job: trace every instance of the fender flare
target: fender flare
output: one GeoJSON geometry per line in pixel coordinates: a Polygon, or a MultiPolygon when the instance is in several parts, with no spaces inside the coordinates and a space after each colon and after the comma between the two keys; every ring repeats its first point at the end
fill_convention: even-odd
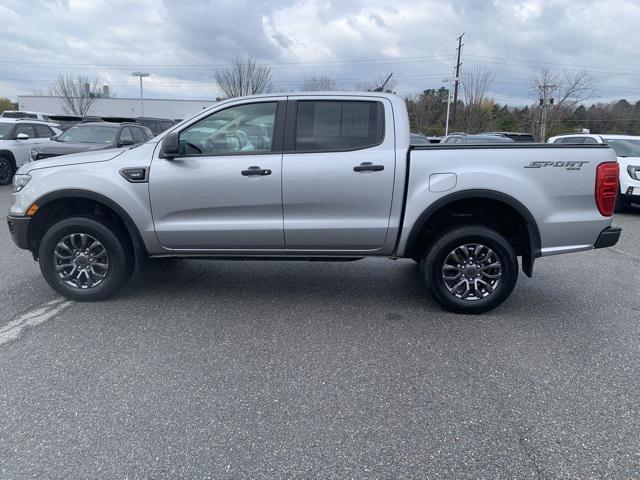
{"type": "Polygon", "coordinates": [[[48,193],[40,197],[34,202],[40,208],[56,200],[63,199],[82,199],[91,200],[103,204],[115,212],[122,221],[130,237],[134,251],[135,262],[136,270],[140,267],[147,255],[147,251],[138,227],[124,208],[109,198],[101,194],[92,191],[80,189],[64,189],[48,193]]]}
{"type": "Polygon", "coordinates": [[[541,257],[541,238],[539,229],[536,221],[532,214],[521,202],[507,194],[487,189],[471,189],[452,193],[441,198],[427,207],[420,215],[410,231],[405,248],[405,255],[410,256],[414,249],[419,235],[425,225],[434,214],[443,207],[456,201],[467,199],[487,199],[499,201],[509,206],[519,213],[524,220],[526,224],[529,248],[529,254],[524,256],[523,255],[522,266],[524,273],[531,278],[535,258],[541,257]]]}

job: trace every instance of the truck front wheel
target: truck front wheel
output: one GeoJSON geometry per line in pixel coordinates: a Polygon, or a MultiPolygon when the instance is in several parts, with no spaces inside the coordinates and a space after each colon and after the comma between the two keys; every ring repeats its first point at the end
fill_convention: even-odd
{"type": "Polygon", "coordinates": [[[82,301],[93,301],[106,299],[114,295],[128,280],[132,271],[132,258],[122,235],[117,227],[103,223],[92,218],[80,217],[73,217],[58,222],[49,228],[42,239],[39,249],[39,265],[45,279],[56,292],[70,299],[82,301]]]}
{"type": "Polygon", "coordinates": [[[518,274],[518,261],[513,249],[506,239],[495,230],[479,225],[469,225],[455,228],[445,232],[435,240],[422,259],[421,270],[430,291],[436,301],[443,307],[453,312],[469,314],[479,314],[495,308],[504,302],[511,293],[516,283],[518,274]]]}

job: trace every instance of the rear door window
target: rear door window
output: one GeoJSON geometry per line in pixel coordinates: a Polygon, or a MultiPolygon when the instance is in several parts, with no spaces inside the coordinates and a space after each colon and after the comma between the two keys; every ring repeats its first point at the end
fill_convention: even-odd
{"type": "Polygon", "coordinates": [[[146,140],[141,129],[136,127],[131,127],[130,131],[131,130],[134,140],[135,143],[142,143],[146,140]]]}
{"type": "Polygon", "coordinates": [[[127,127],[123,127],[120,136],[120,143],[121,143],[126,140],[131,140],[131,142],[134,142],[134,139],[129,128],[127,127]]]}
{"type": "Polygon", "coordinates": [[[350,150],[365,149],[382,143],[384,136],[384,110],[382,103],[374,101],[305,101],[297,101],[297,109],[295,135],[295,150],[311,152],[350,150]]]}
{"type": "Polygon", "coordinates": [[[54,133],[48,126],[40,124],[35,124],[34,126],[36,130],[37,137],[40,138],[48,138],[54,135],[54,133]]]}

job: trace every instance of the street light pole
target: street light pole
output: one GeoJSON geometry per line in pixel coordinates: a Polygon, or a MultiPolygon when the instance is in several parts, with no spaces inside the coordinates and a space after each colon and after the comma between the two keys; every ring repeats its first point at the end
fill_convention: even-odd
{"type": "Polygon", "coordinates": [[[140,100],[141,112],[141,116],[144,116],[144,106],[143,87],[142,78],[150,76],[150,74],[146,72],[133,72],[131,76],[135,76],[139,77],[140,87],[140,100]]]}
{"type": "Polygon", "coordinates": [[[444,79],[443,82],[448,82],[448,86],[447,93],[448,93],[447,100],[447,110],[446,117],[445,132],[445,136],[447,136],[449,131],[450,110],[451,104],[451,93],[452,77],[451,75],[448,79],[444,79]]]}

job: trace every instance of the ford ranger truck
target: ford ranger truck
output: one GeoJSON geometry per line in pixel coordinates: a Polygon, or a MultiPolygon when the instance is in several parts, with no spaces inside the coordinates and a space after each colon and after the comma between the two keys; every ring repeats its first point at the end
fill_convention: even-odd
{"type": "Polygon", "coordinates": [[[16,173],[7,222],[16,245],[31,252],[48,284],[61,295],[74,300],[100,300],[114,295],[147,258],[176,257],[305,260],[353,260],[367,257],[408,258],[419,263],[422,278],[437,302],[449,311],[480,314],[503,303],[516,284],[520,260],[523,272],[531,277],[535,258],[614,246],[622,231],[611,223],[617,191],[619,169],[614,151],[603,145],[499,144],[410,146],[409,120],[403,98],[386,93],[350,93],[322,94],[277,94],[225,100],[134,149],[83,153],[27,163],[16,173]]]}

